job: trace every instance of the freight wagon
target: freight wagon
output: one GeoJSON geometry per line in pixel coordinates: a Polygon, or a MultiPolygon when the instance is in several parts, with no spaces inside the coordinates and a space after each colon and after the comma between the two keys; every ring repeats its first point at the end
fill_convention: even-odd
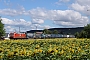
{"type": "Polygon", "coordinates": [[[30,38],[75,38],[75,36],[73,35],[69,35],[57,34],[36,34],[32,33],[34,34],[31,33],[27,33],[27,37],[30,38]]]}

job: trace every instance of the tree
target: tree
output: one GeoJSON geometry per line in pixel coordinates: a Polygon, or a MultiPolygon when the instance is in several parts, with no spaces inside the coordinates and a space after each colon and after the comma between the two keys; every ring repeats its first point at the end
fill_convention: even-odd
{"type": "Polygon", "coordinates": [[[51,34],[51,31],[47,29],[44,29],[43,32],[45,34],[51,34]]]}
{"type": "Polygon", "coordinates": [[[82,30],[80,33],[79,37],[82,38],[87,38],[87,34],[86,31],[82,30]]]}
{"type": "Polygon", "coordinates": [[[80,33],[76,33],[75,36],[78,38],[90,38],[90,24],[86,24],[88,25],[84,26],[84,28],[80,33]]]}
{"type": "Polygon", "coordinates": [[[4,23],[3,25],[2,20],[0,16],[0,40],[5,34],[4,23]]]}
{"type": "Polygon", "coordinates": [[[53,34],[58,34],[58,32],[59,31],[55,30],[54,29],[53,34]]]}
{"type": "Polygon", "coordinates": [[[84,28],[85,33],[86,31],[87,37],[88,38],[90,38],[90,24],[87,24],[84,28]]]}
{"type": "Polygon", "coordinates": [[[75,35],[76,38],[79,38],[79,32],[76,32],[75,35]]]}

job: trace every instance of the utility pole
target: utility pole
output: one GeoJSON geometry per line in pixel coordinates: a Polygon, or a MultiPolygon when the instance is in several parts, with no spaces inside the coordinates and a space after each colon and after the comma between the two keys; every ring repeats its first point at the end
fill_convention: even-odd
{"type": "Polygon", "coordinates": [[[34,24],[36,28],[37,31],[37,23],[33,23],[31,20],[33,26],[34,24]]]}
{"type": "Polygon", "coordinates": [[[19,34],[20,32],[20,26],[19,28],[19,34]]]}
{"type": "Polygon", "coordinates": [[[37,29],[37,24],[36,26],[36,31],[37,29]]]}

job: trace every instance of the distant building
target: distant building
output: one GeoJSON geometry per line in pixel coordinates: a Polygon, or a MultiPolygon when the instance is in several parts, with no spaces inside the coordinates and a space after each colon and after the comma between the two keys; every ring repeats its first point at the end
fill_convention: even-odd
{"type": "Polygon", "coordinates": [[[33,38],[40,37],[43,32],[42,31],[44,30],[31,30],[26,32],[27,36],[27,38],[33,38]]]}
{"type": "MultiPolygon", "coordinates": [[[[78,27],[74,28],[53,28],[47,29],[51,31],[57,30],[58,32],[58,34],[66,34],[69,35],[67,34],[71,35],[69,34],[73,35],[77,32],[81,32],[84,28],[85,27],[78,27]]],[[[27,31],[27,33],[34,33],[39,32],[43,32],[43,30],[29,30],[31,31],[27,31]]]]}
{"type": "Polygon", "coordinates": [[[27,33],[31,33],[42,32],[44,30],[31,30],[29,31],[25,32],[27,33]]]}
{"type": "Polygon", "coordinates": [[[9,38],[9,36],[10,38],[9,33],[5,33],[4,39],[6,40],[10,40],[9,38]]]}
{"type": "Polygon", "coordinates": [[[78,27],[74,28],[53,28],[47,29],[51,31],[57,30],[59,34],[66,34],[69,35],[67,34],[71,35],[69,34],[73,35],[77,32],[81,32],[84,28],[85,27],[78,27]]]}
{"type": "Polygon", "coordinates": [[[9,33],[5,33],[5,38],[9,38],[9,33]]]}

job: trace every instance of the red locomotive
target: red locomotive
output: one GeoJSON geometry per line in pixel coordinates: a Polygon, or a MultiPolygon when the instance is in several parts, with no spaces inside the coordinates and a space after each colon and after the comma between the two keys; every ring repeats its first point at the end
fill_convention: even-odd
{"type": "Polygon", "coordinates": [[[26,34],[24,33],[19,33],[13,32],[15,33],[10,33],[9,35],[10,37],[8,38],[13,39],[26,39],[26,34]]]}

